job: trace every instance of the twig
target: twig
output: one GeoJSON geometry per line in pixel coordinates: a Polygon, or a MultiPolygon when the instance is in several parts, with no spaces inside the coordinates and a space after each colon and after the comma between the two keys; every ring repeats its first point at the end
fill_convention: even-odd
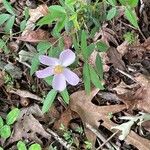
{"type": "Polygon", "coordinates": [[[100,132],[91,126],[91,125],[87,123],[85,124],[87,128],[93,132],[99,139],[105,143],[106,143],[106,145],[110,150],[112,148],[111,144],[107,142],[105,141],[107,141],[101,133],[100,135],[100,132]]]}
{"type": "Polygon", "coordinates": [[[110,136],[104,143],[99,146],[96,150],[100,150],[106,143],[107,145],[107,141],[108,143],[119,131],[120,130],[117,131],[110,136]]]}
{"type": "Polygon", "coordinates": [[[53,130],[47,129],[47,132],[51,134],[54,138],[56,140],[63,146],[68,150],[72,150],[71,146],[72,148],[72,146],[65,141],[65,140],[60,137],[59,136],[59,135],[52,131],[53,130]]]}
{"type": "Polygon", "coordinates": [[[135,77],[133,77],[127,73],[117,68],[116,69],[117,71],[126,76],[132,80],[136,82],[138,82],[133,78],[135,77]]]}

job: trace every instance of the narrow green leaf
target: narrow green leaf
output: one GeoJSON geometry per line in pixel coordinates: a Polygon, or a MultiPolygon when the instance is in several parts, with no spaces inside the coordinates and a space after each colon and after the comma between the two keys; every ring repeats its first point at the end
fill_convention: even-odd
{"type": "Polygon", "coordinates": [[[1,116],[0,117],[0,128],[2,128],[4,124],[4,122],[1,116]]]}
{"type": "Polygon", "coordinates": [[[65,90],[60,93],[63,99],[66,104],[69,104],[69,100],[70,100],[69,94],[66,88],[65,90]]]}
{"type": "Polygon", "coordinates": [[[117,11],[116,7],[114,7],[108,11],[107,16],[106,15],[107,20],[111,20],[112,19],[116,16],[117,12],[117,11]]]}
{"type": "Polygon", "coordinates": [[[126,6],[127,4],[127,0],[119,0],[120,4],[126,6]]]}
{"type": "Polygon", "coordinates": [[[39,43],[38,43],[37,47],[37,51],[41,54],[47,53],[46,52],[51,46],[50,42],[41,42],[39,43]]]}
{"type": "Polygon", "coordinates": [[[39,55],[35,55],[37,56],[34,56],[31,63],[30,74],[31,76],[37,71],[40,64],[39,57],[39,55]]]}
{"type": "Polygon", "coordinates": [[[0,149],[0,150],[4,150],[1,146],[0,149]]]}
{"type": "Polygon", "coordinates": [[[25,29],[27,21],[25,20],[23,20],[20,24],[20,30],[23,31],[25,29]]]}
{"type": "Polygon", "coordinates": [[[17,119],[19,117],[20,111],[18,108],[15,108],[11,110],[6,117],[6,121],[7,125],[10,125],[14,123],[17,119]]]}
{"type": "Polygon", "coordinates": [[[110,4],[113,6],[116,6],[117,3],[116,0],[107,0],[109,3],[110,4]]]}
{"type": "Polygon", "coordinates": [[[53,76],[51,76],[44,78],[44,79],[48,85],[51,85],[53,80],[53,76]]]}
{"type": "Polygon", "coordinates": [[[90,44],[87,48],[88,49],[87,54],[87,58],[89,58],[92,53],[93,52],[95,48],[95,44],[94,43],[90,44]]]}
{"type": "Polygon", "coordinates": [[[41,146],[38,144],[32,144],[29,148],[29,150],[42,150],[41,146]]]}
{"type": "Polygon", "coordinates": [[[89,64],[90,76],[91,82],[92,82],[94,86],[95,84],[95,87],[100,89],[104,89],[104,88],[101,82],[100,81],[100,80],[95,70],[94,71],[94,67],[93,69],[89,64]]]}
{"type": "Polygon", "coordinates": [[[82,54],[84,58],[85,62],[88,58],[88,54],[87,43],[86,39],[87,41],[87,33],[83,30],[82,29],[81,40],[81,48],[82,54]]]}
{"type": "Polygon", "coordinates": [[[4,29],[6,33],[9,33],[13,26],[15,21],[15,16],[13,16],[8,20],[7,21],[4,29]]]}
{"type": "Polygon", "coordinates": [[[0,134],[2,138],[7,139],[9,136],[10,138],[11,132],[11,130],[9,125],[4,125],[0,130],[0,134]]]}
{"type": "Polygon", "coordinates": [[[124,14],[127,19],[134,27],[139,28],[136,14],[134,10],[129,7],[127,7],[129,8],[125,7],[125,14],[124,14]]]}
{"type": "Polygon", "coordinates": [[[109,48],[106,43],[105,43],[101,41],[100,41],[96,43],[97,47],[97,50],[101,52],[106,52],[108,49],[109,48]]]}
{"type": "Polygon", "coordinates": [[[83,79],[84,83],[85,91],[89,94],[91,90],[90,78],[90,74],[89,65],[88,63],[84,63],[83,70],[83,79]]]}
{"type": "Polygon", "coordinates": [[[17,149],[20,150],[27,150],[25,143],[21,141],[20,140],[17,144],[17,149]]]}
{"type": "Polygon", "coordinates": [[[10,15],[8,14],[0,14],[0,27],[4,22],[5,24],[5,20],[6,22],[10,17],[10,15]]]}
{"type": "Polygon", "coordinates": [[[54,101],[55,98],[57,94],[57,90],[56,92],[53,88],[48,94],[46,97],[46,99],[45,99],[43,104],[42,111],[44,113],[48,111],[54,101]]]}
{"type": "Polygon", "coordinates": [[[5,46],[6,46],[4,41],[1,39],[0,40],[0,49],[1,49],[5,46]]]}
{"type": "Polygon", "coordinates": [[[138,5],[139,0],[128,0],[128,5],[134,8],[135,7],[138,5]]]}
{"type": "Polygon", "coordinates": [[[100,56],[98,55],[100,54],[97,54],[96,59],[96,70],[101,80],[103,79],[103,64],[100,56]]]}
{"type": "Polygon", "coordinates": [[[7,11],[8,12],[13,15],[15,15],[13,8],[7,0],[2,0],[4,6],[7,11]]]}

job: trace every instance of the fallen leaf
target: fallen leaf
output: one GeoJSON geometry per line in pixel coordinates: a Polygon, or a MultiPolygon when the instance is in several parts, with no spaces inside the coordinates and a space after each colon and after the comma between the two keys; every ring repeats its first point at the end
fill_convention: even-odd
{"type": "Polygon", "coordinates": [[[30,32],[29,32],[24,35],[20,37],[12,37],[15,38],[18,40],[24,41],[27,42],[33,42],[34,43],[42,41],[49,41],[49,32],[45,31],[41,29],[38,29],[34,31],[30,30],[30,32]]]}

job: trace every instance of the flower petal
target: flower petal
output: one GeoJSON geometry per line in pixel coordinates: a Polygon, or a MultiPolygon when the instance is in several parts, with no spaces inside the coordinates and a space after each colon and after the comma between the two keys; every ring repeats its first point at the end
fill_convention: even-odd
{"type": "Polygon", "coordinates": [[[66,82],[65,78],[63,74],[57,74],[56,76],[55,74],[52,82],[52,85],[53,89],[58,90],[56,91],[61,91],[65,90],[66,86],[66,82]]]}
{"type": "Polygon", "coordinates": [[[79,82],[79,78],[75,73],[70,70],[66,68],[65,68],[63,73],[67,82],[72,85],[77,85],[79,82]]]}
{"type": "Polygon", "coordinates": [[[65,67],[69,66],[71,64],[75,61],[75,53],[70,50],[71,49],[67,49],[63,51],[62,51],[59,57],[59,59],[62,65],[65,67]]]}
{"type": "Polygon", "coordinates": [[[59,60],[57,58],[53,58],[45,55],[40,55],[39,58],[40,62],[45,65],[52,66],[54,66],[60,64],[59,60]]]}
{"type": "Polygon", "coordinates": [[[39,78],[45,78],[49,76],[53,75],[54,71],[53,73],[53,68],[52,67],[48,67],[42,70],[36,71],[36,76],[39,78]]]}

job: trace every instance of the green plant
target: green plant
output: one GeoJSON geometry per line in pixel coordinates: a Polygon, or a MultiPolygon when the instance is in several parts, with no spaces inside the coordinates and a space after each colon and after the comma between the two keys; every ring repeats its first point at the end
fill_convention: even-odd
{"type": "Polygon", "coordinates": [[[5,122],[2,118],[1,116],[0,119],[0,136],[5,139],[8,139],[6,138],[10,137],[11,133],[11,125],[14,124],[14,123],[17,119],[19,117],[20,111],[18,108],[15,108],[13,109],[7,114],[5,122]]]}
{"type": "Polygon", "coordinates": [[[73,136],[72,132],[66,129],[63,124],[61,124],[60,129],[61,130],[64,132],[63,135],[64,139],[70,144],[73,144],[74,140],[73,142],[73,136]]]}
{"type": "Polygon", "coordinates": [[[83,142],[85,143],[86,147],[87,150],[91,150],[92,148],[92,143],[88,141],[83,142]]]}
{"type": "Polygon", "coordinates": [[[126,41],[130,44],[132,44],[136,41],[136,37],[134,33],[130,32],[128,32],[123,35],[123,36],[125,40],[126,41]]]}
{"type": "MultiPolygon", "coordinates": [[[[17,144],[17,149],[20,150],[27,150],[26,144],[22,141],[19,141],[17,144]]],[[[28,149],[29,150],[42,150],[41,146],[39,144],[35,143],[33,144],[31,144],[28,149]]]]}

